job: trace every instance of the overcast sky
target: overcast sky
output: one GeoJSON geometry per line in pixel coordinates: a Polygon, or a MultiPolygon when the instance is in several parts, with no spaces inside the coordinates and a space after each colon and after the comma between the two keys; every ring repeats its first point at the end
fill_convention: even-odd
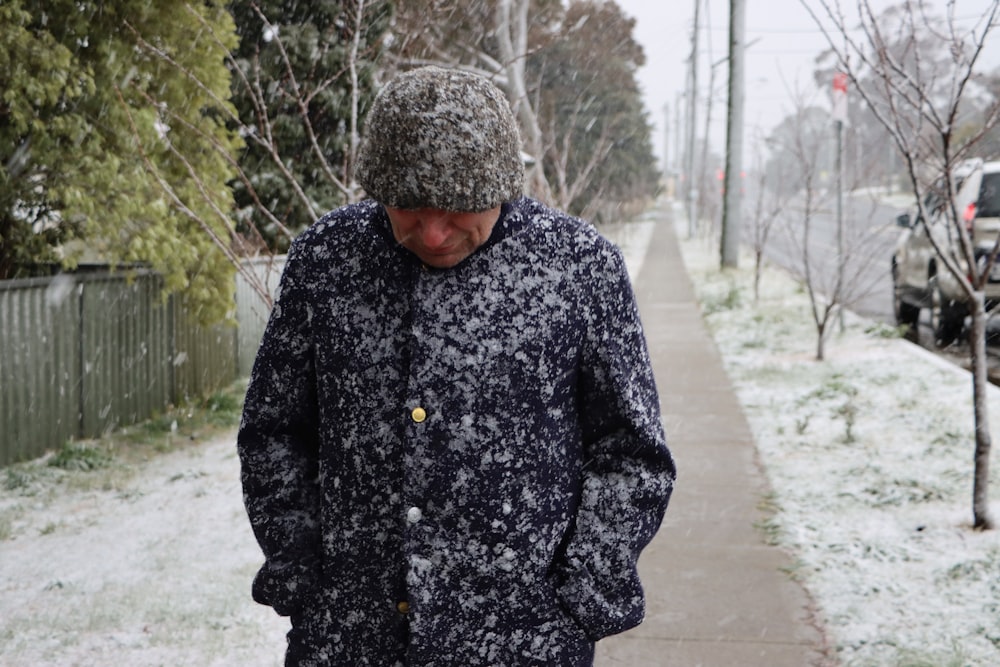
{"type": "MultiPolygon", "coordinates": [[[[750,142],[757,128],[764,133],[795,109],[788,91],[797,90],[816,95],[815,104],[829,104],[825,91],[814,93],[812,78],[815,58],[826,48],[825,38],[799,0],[746,0],[746,42],[751,45],[746,52],[745,163],[749,160],[750,142]]],[[[670,162],[676,158],[676,106],[685,87],[687,60],[690,55],[695,0],[616,0],[626,14],[636,19],[634,35],[644,48],[648,62],[639,72],[639,81],[654,130],[654,149],[661,162],[665,152],[663,129],[667,119],[670,128],[666,149],[670,162]]],[[[707,90],[711,63],[718,62],[728,54],[729,0],[709,0],[702,5],[699,57],[699,128],[704,126],[706,107],[704,100],[707,90]]],[[[727,67],[721,62],[716,68],[711,136],[713,150],[722,153],[725,142],[727,67]]],[[[991,0],[957,0],[955,14],[961,26],[971,28],[975,18],[983,13],[991,0]]],[[[996,28],[987,61],[996,65],[1000,60],[1000,28],[996,28]]],[[[877,12],[893,3],[887,0],[872,0],[872,6],[877,12]]],[[[940,7],[942,16],[947,0],[930,0],[929,4],[940,7]]],[[[820,11],[818,0],[809,0],[816,13],[820,11]]],[[[845,10],[856,5],[855,0],[846,0],[845,10]]]]}

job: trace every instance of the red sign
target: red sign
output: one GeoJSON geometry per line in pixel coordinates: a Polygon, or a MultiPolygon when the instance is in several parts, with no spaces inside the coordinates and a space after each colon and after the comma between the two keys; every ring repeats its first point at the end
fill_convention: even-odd
{"type": "Polygon", "coordinates": [[[832,115],[834,120],[841,123],[846,124],[848,112],[847,95],[848,75],[843,72],[835,72],[833,79],[833,102],[832,115]]]}
{"type": "Polygon", "coordinates": [[[845,95],[847,93],[848,77],[846,73],[840,72],[835,72],[833,79],[833,88],[835,92],[841,92],[845,95]]]}

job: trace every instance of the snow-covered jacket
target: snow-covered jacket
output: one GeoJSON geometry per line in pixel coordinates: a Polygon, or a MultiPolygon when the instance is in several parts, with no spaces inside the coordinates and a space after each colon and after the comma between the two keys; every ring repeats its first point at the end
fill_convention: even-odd
{"type": "Polygon", "coordinates": [[[644,597],[635,566],[640,552],[658,529],[672,489],[675,471],[661,425],[658,398],[633,293],[620,251],[588,224],[525,198],[504,205],[489,241],[453,269],[430,269],[394,240],[384,208],[370,200],[327,213],[292,244],[276,302],[254,366],[238,440],[246,508],[266,561],[252,584],[254,599],[292,617],[289,651],[300,664],[565,666],[591,664],[594,641],[637,625],[644,616],[644,597]]]}

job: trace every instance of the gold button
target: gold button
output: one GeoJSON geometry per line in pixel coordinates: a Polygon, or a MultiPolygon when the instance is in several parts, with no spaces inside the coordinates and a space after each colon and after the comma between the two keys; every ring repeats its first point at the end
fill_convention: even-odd
{"type": "Polygon", "coordinates": [[[410,610],[410,607],[407,601],[404,600],[397,603],[396,607],[398,612],[402,614],[408,614],[410,610]]]}
{"type": "Polygon", "coordinates": [[[426,419],[427,415],[425,410],[421,407],[417,407],[412,410],[411,415],[412,420],[417,423],[421,423],[426,419]]]}

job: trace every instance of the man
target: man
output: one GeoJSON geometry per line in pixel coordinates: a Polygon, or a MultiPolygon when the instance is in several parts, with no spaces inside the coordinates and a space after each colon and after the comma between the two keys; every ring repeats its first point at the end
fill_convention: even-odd
{"type": "Polygon", "coordinates": [[[430,67],[404,73],[384,87],[371,109],[356,174],[371,199],[327,213],[294,242],[252,375],[238,441],[247,511],[266,560],[253,583],[253,599],[291,617],[286,665],[584,666],[592,664],[595,640],[640,624],[645,609],[635,561],[660,524],[676,474],[661,428],[657,394],[629,280],[619,251],[589,225],[522,196],[523,169],[517,127],[503,93],[480,76],[430,67]]]}

